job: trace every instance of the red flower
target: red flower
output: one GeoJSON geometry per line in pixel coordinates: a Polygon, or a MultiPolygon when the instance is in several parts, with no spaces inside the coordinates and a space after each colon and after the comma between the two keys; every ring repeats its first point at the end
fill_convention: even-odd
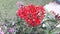
{"type": "Polygon", "coordinates": [[[37,25],[41,24],[42,21],[44,17],[45,11],[43,7],[44,6],[38,6],[31,5],[27,6],[23,6],[21,9],[18,9],[17,14],[18,16],[26,21],[26,23],[32,26],[39,26],[37,25]]]}

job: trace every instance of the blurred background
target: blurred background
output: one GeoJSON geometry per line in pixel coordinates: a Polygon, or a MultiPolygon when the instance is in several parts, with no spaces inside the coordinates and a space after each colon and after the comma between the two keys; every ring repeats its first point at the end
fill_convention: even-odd
{"type": "MultiPolygon", "coordinates": [[[[0,13],[2,13],[2,16],[1,17],[3,18],[7,16],[3,16],[5,13],[9,16],[7,17],[12,17],[10,16],[15,15],[18,8],[16,7],[19,7],[15,4],[20,1],[21,1],[26,5],[28,5],[32,3],[35,5],[42,5],[49,4],[47,3],[54,1],[52,0],[0,0],[0,13]]],[[[1,18],[0,17],[0,19],[1,19],[1,18]]]]}
{"type": "MultiPolygon", "coordinates": [[[[55,30],[52,30],[54,27],[52,28],[53,25],[55,25],[57,23],[59,24],[60,23],[60,21],[59,21],[55,19],[55,16],[51,15],[50,13],[47,12],[47,15],[45,16],[46,21],[45,21],[46,23],[42,23],[42,25],[44,24],[46,25],[46,27],[42,28],[42,26],[39,25],[38,27],[31,29],[31,27],[29,26],[27,27],[25,21],[21,19],[16,16],[16,11],[18,10],[18,7],[17,4],[16,4],[17,2],[23,2],[24,3],[24,5],[28,5],[31,4],[31,3],[35,5],[42,5],[43,6],[51,2],[53,2],[54,0],[0,0],[0,33],[2,32],[2,33],[9,34],[10,33],[11,34],[11,29],[13,34],[15,33],[16,34],[24,33],[27,32],[27,33],[33,32],[35,34],[34,32],[37,32],[38,33],[39,32],[40,33],[41,32],[42,34],[48,34],[48,33],[51,34],[51,32],[50,32],[52,30],[52,32],[54,32],[54,34],[55,34],[55,32],[60,32],[60,28],[58,28],[58,31],[57,28],[55,30]],[[42,29],[40,29],[41,27],[42,29]],[[45,29],[44,31],[43,29],[45,29]],[[47,32],[47,33],[44,33],[47,32]],[[52,19],[52,18],[54,18],[52,19]],[[48,24],[48,23],[50,23],[48,24]],[[30,31],[30,30],[32,30],[30,31]],[[45,30],[47,30],[45,31],[45,30]],[[8,32],[10,32],[8,33],[8,32]],[[13,32],[15,32],[13,33],[13,32]],[[3,32],[2,31],[3,31],[3,32]]],[[[57,16],[58,17],[58,16],[57,16]]],[[[57,34],[57,33],[56,34],[57,34]]],[[[59,34],[59,33],[58,33],[59,34]]]]}

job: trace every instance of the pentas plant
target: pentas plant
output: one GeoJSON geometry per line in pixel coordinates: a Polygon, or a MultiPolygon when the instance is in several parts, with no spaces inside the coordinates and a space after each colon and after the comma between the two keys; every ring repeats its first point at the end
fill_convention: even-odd
{"type": "Polygon", "coordinates": [[[22,8],[18,9],[17,14],[19,17],[25,20],[28,25],[29,23],[29,25],[34,27],[40,25],[42,22],[44,18],[45,11],[43,7],[44,6],[36,6],[32,4],[31,4],[27,6],[23,6],[22,8]]]}
{"type": "MultiPolygon", "coordinates": [[[[54,6],[51,6],[51,7],[48,5],[46,7],[45,6],[35,6],[36,5],[30,4],[30,5],[27,5],[26,6],[22,4],[19,4],[20,7],[18,8],[18,10],[17,10],[17,17],[19,18],[17,20],[18,22],[17,22],[19,24],[20,27],[19,27],[19,29],[17,33],[19,32],[20,33],[20,29],[21,29],[21,32],[25,34],[25,33],[28,33],[28,34],[38,34],[39,33],[39,34],[59,34],[60,33],[60,28],[56,26],[58,26],[59,23],[60,17],[58,14],[60,14],[59,12],[55,11],[55,9],[53,9],[55,5],[54,6]],[[25,20],[25,22],[23,22],[21,20],[18,20],[20,18],[21,19],[25,20]],[[24,27],[21,25],[21,23],[24,23],[23,25],[24,25],[24,27]],[[32,27],[26,26],[26,25],[29,25],[32,26],[32,27]],[[26,25],[25,25],[25,22],[26,22],[26,25]],[[51,10],[52,8],[53,10],[51,10]],[[46,9],[46,10],[43,10],[46,9]],[[48,11],[48,10],[50,10],[48,11]],[[44,15],[46,15],[44,16],[44,15]],[[39,25],[41,25],[39,26],[39,25]],[[32,28],[32,27],[34,27],[32,28]],[[20,5],[21,5],[21,6],[20,5]],[[53,7],[53,8],[52,7],[53,7]],[[37,26],[37,27],[36,27],[37,26]],[[21,28],[22,28],[22,29],[21,28]]],[[[60,11],[58,10],[58,8],[56,10],[60,11]]]]}

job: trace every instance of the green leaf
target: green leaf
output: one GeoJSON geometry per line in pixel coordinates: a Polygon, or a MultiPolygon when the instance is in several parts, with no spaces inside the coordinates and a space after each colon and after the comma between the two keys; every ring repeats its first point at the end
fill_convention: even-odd
{"type": "Polygon", "coordinates": [[[44,21],[43,20],[43,24],[49,24],[50,27],[56,24],[58,22],[56,20],[52,19],[48,19],[44,21]]]}
{"type": "Polygon", "coordinates": [[[60,33],[60,28],[56,28],[51,31],[52,33],[53,34],[60,33]]]}
{"type": "Polygon", "coordinates": [[[49,22],[45,23],[46,24],[46,28],[47,30],[51,30],[51,26],[47,23],[49,22]]]}

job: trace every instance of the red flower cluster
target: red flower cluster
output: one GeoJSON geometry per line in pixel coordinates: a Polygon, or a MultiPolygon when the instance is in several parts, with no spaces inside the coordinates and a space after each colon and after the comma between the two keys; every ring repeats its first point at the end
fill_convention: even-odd
{"type": "Polygon", "coordinates": [[[21,18],[25,20],[27,24],[28,24],[32,26],[39,26],[37,25],[41,24],[42,21],[44,17],[45,11],[43,7],[44,6],[38,6],[30,5],[28,6],[24,6],[20,9],[17,11],[17,15],[21,18]]]}

